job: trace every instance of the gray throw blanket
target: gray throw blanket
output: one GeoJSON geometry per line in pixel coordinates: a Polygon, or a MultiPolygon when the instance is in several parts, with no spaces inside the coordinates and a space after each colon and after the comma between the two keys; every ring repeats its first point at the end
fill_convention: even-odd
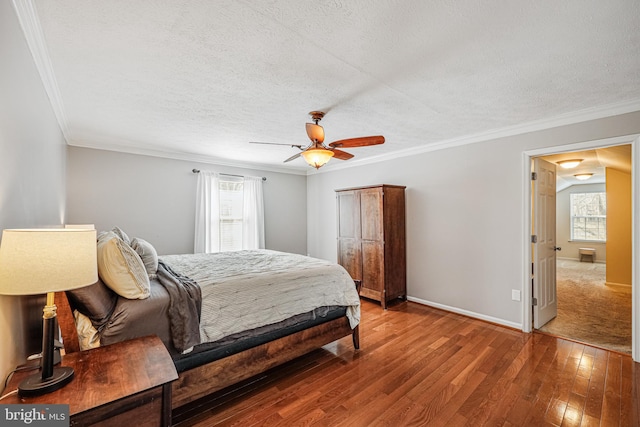
{"type": "Polygon", "coordinates": [[[158,266],[157,275],[158,281],[162,284],[169,294],[170,298],[170,302],[168,312],[173,345],[178,351],[183,352],[200,343],[200,334],[199,327],[200,321],[202,300],[200,287],[196,282],[188,277],[175,272],[167,265],[160,261],[158,266]]]}

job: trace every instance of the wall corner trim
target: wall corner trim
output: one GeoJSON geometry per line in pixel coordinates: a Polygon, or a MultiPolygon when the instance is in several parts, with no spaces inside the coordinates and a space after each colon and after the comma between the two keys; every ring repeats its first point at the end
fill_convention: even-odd
{"type": "Polygon", "coordinates": [[[63,104],[47,48],[42,28],[37,13],[36,7],[33,0],[13,0],[12,3],[31,53],[54,112],[63,135],[67,143],[70,141],[66,117],[63,104]]]}

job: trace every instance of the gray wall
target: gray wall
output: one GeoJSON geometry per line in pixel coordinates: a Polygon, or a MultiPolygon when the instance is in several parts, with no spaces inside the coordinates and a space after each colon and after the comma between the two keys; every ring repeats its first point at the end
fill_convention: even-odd
{"type": "Polygon", "coordinates": [[[523,321],[523,303],[511,300],[512,289],[523,291],[525,241],[523,235],[526,214],[523,210],[523,178],[523,151],[640,133],[640,112],[628,114],[421,154],[334,171],[327,169],[308,177],[308,233],[310,255],[331,260],[336,260],[335,189],[355,186],[386,183],[407,186],[407,271],[409,296],[417,300],[519,327],[523,321]],[[323,222],[322,230],[312,226],[323,222]]]}
{"type": "Polygon", "coordinates": [[[596,249],[596,262],[605,262],[606,258],[606,243],[570,241],[571,234],[570,193],[597,192],[606,192],[605,183],[600,184],[595,184],[573,185],[557,193],[556,198],[556,237],[558,244],[562,249],[558,254],[558,258],[579,259],[579,248],[583,247],[587,247],[596,249]]]}
{"type": "Polygon", "coordinates": [[[196,186],[197,176],[191,172],[193,168],[226,173],[268,177],[263,185],[265,206],[265,242],[268,249],[305,254],[307,245],[306,234],[306,176],[212,165],[194,162],[76,147],[68,147],[67,197],[68,223],[94,223],[97,230],[108,230],[117,225],[132,237],[140,237],[152,243],[160,254],[193,253],[196,186]]]}
{"type": "MultiPolygon", "coordinates": [[[[0,229],[13,228],[32,228],[50,226],[60,226],[64,218],[65,184],[65,149],[64,140],[30,53],[11,3],[3,0],[0,4],[0,56],[2,63],[0,70],[0,229]]],[[[26,353],[39,352],[41,338],[41,319],[44,299],[40,297],[14,297],[0,296],[0,378],[4,379],[9,371],[24,360],[26,353]]]]}

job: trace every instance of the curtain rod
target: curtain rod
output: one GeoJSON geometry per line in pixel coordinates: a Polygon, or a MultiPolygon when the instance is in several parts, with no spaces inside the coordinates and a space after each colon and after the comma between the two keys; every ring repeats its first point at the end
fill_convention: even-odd
{"type": "MultiPolygon", "coordinates": [[[[244,178],[244,176],[242,175],[230,174],[224,173],[220,173],[220,175],[231,176],[235,177],[239,177],[244,178]]],[[[191,170],[195,174],[200,173],[200,170],[195,168],[191,170]]],[[[262,179],[262,181],[266,181],[267,179],[267,178],[263,176],[262,179]]]]}

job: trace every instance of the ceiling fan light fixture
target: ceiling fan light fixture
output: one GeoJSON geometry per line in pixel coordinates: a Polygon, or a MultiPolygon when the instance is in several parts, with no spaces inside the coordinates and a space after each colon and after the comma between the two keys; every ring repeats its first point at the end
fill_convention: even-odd
{"type": "Polygon", "coordinates": [[[325,135],[323,127],[317,124],[310,123],[306,123],[306,131],[308,136],[312,142],[316,142],[321,143],[324,141],[325,135]]]}
{"type": "Polygon", "coordinates": [[[567,159],[569,160],[565,160],[557,162],[558,165],[565,169],[569,169],[577,167],[583,160],[584,159],[567,159]]]}
{"type": "Polygon", "coordinates": [[[590,179],[593,175],[593,173],[582,173],[578,174],[575,174],[574,177],[579,180],[586,180],[590,179]]]}
{"type": "Polygon", "coordinates": [[[354,155],[340,149],[343,148],[360,147],[383,144],[386,139],[381,135],[344,139],[332,142],[328,147],[323,143],[325,136],[323,127],[317,124],[324,117],[325,113],[321,111],[313,111],[309,113],[314,123],[306,123],[306,131],[308,136],[311,140],[311,144],[305,149],[300,145],[280,143],[254,142],[259,144],[282,145],[298,148],[301,151],[283,161],[286,163],[292,161],[302,156],[309,165],[317,169],[321,167],[329,161],[333,157],[339,160],[350,160],[354,155]]]}
{"type": "Polygon", "coordinates": [[[301,154],[305,160],[309,165],[318,169],[322,166],[326,164],[334,155],[333,151],[320,148],[311,148],[301,153],[301,154]]]}

